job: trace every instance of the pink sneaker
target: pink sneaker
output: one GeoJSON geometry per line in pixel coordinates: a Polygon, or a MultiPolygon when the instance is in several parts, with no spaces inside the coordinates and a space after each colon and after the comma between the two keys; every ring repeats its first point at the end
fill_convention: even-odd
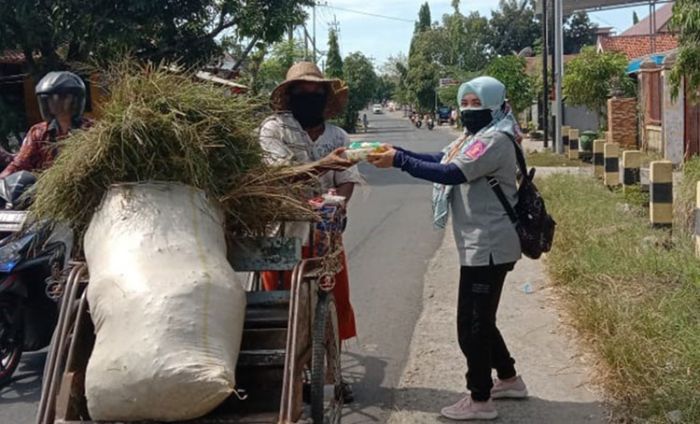
{"type": "Polygon", "coordinates": [[[528,393],[527,388],[521,376],[517,376],[513,381],[506,381],[498,379],[494,379],[494,385],[491,391],[491,395],[492,399],[502,399],[506,398],[515,399],[522,399],[528,397],[528,393]]]}
{"type": "Polygon", "coordinates": [[[494,404],[490,399],[485,402],[476,402],[472,400],[470,395],[466,395],[465,397],[453,405],[446,407],[441,410],[441,415],[452,420],[491,420],[497,418],[498,414],[494,404]]]}

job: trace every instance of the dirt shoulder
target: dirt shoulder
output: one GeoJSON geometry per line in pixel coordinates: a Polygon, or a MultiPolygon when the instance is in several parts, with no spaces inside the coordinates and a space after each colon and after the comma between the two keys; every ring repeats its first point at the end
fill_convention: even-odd
{"type": "MultiPolygon", "coordinates": [[[[550,423],[554,424],[605,423],[607,415],[599,395],[589,383],[588,364],[562,322],[555,295],[547,280],[542,262],[522,259],[508,277],[498,313],[499,326],[516,361],[516,367],[527,383],[531,397],[523,401],[498,401],[499,423],[550,423]],[[525,289],[528,284],[532,290],[525,289]]],[[[425,277],[424,294],[424,309],[416,327],[411,345],[411,352],[396,395],[396,412],[389,418],[389,423],[424,423],[449,422],[438,415],[441,408],[456,401],[466,393],[464,376],[466,364],[457,344],[455,323],[459,268],[451,231],[447,231],[444,242],[432,260],[425,277]]]]}

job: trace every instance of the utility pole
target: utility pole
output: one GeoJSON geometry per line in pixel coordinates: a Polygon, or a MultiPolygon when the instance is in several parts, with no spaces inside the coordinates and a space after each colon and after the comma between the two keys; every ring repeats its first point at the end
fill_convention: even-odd
{"type": "Polygon", "coordinates": [[[313,23],[312,30],[313,58],[313,62],[315,65],[317,61],[316,48],[316,3],[315,1],[312,10],[312,17],[313,23]]]}
{"type": "Polygon", "coordinates": [[[557,4],[555,18],[555,43],[556,49],[555,60],[556,86],[555,99],[556,113],[555,134],[556,151],[559,155],[564,153],[562,133],[563,115],[562,83],[563,75],[563,0],[554,0],[557,4]]]}
{"type": "Polygon", "coordinates": [[[549,43],[548,24],[548,4],[549,0],[542,0],[542,17],[543,37],[543,64],[542,69],[543,91],[543,97],[542,101],[543,109],[543,116],[542,122],[543,128],[543,147],[548,149],[549,127],[549,95],[548,72],[549,43]]]}

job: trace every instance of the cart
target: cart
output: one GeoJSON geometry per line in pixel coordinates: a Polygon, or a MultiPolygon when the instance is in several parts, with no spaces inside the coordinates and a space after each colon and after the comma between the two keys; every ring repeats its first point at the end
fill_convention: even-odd
{"type": "MultiPolygon", "coordinates": [[[[340,234],[344,219],[343,208],[324,210],[321,221],[309,221],[312,258],[302,259],[300,239],[280,237],[239,239],[230,242],[229,259],[235,270],[249,272],[246,313],[241,349],[236,369],[237,392],[209,415],[187,422],[192,424],[275,423],[339,423],[341,419],[342,401],[340,351],[337,316],[332,292],[336,274],[340,269],[340,234]],[[261,291],[261,271],[292,271],[290,290],[261,291]]],[[[66,424],[91,423],[84,391],[86,367],[95,341],[94,330],[86,297],[88,282],[88,270],[85,262],[72,262],[66,275],[58,323],[48,354],[36,424],[66,424]]]]}

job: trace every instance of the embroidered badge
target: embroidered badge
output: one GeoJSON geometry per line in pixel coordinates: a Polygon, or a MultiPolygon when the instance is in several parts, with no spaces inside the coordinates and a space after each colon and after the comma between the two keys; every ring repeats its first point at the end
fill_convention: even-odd
{"type": "Polygon", "coordinates": [[[482,156],[486,151],[486,145],[483,141],[479,140],[475,140],[474,142],[465,147],[463,153],[468,159],[475,160],[482,156]]]}

